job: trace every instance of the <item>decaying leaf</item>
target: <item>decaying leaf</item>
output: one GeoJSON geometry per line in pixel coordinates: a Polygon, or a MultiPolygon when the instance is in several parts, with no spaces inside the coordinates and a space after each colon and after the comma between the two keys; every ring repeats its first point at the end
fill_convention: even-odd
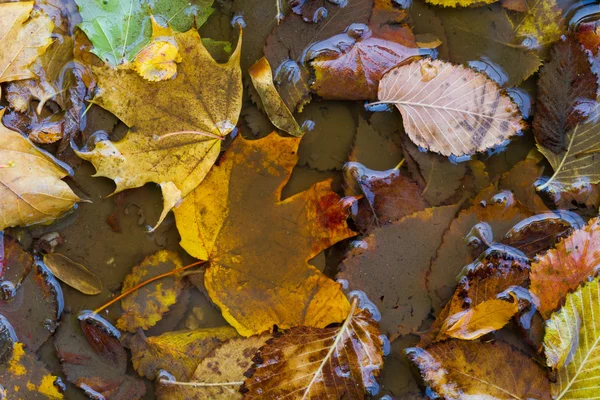
{"type": "Polygon", "coordinates": [[[582,44],[584,48],[592,52],[592,56],[597,56],[600,48],[600,34],[599,23],[596,19],[596,21],[582,22],[578,25],[577,34],[577,40],[582,44]]]}
{"type": "Polygon", "coordinates": [[[200,385],[196,387],[170,385],[160,379],[157,383],[156,395],[159,400],[202,400],[206,399],[233,400],[242,400],[242,395],[238,390],[245,378],[244,374],[252,365],[252,358],[271,336],[265,335],[260,335],[247,338],[233,338],[228,340],[215,349],[201,361],[191,378],[190,382],[196,382],[200,385]],[[231,382],[235,384],[226,384],[231,382]]]}
{"type": "Polygon", "coordinates": [[[177,66],[182,60],[177,44],[173,38],[175,32],[169,27],[162,27],[152,18],[152,36],[151,41],[136,54],[131,64],[131,68],[135,70],[141,77],[151,82],[157,82],[173,78],[177,72],[177,66]]]}
{"type": "Polygon", "coordinates": [[[307,190],[281,201],[281,191],[287,182],[296,163],[299,138],[283,138],[273,133],[262,139],[248,142],[239,135],[230,146],[218,166],[212,169],[203,183],[187,197],[175,211],[177,226],[182,237],[181,246],[192,256],[209,261],[211,266],[205,271],[204,282],[210,297],[220,308],[225,319],[245,337],[272,329],[275,324],[281,329],[297,326],[323,327],[345,319],[350,306],[339,285],[308,264],[309,260],[334,243],[354,235],[345,222],[353,199],[342,199],[330,189],[331,181],[317,183],[307,190]]]}
{"type": "Polygon", "coordinates": [[[499,399],[528,399],[550,400],[550,385],[545,372],[535,361],[510,345],[499,341],[492,343],[481,343],[474,341],[464,341],[452,340],[432,345],[424,349],[416,347],[404,350],[408,357],[419,369],[425,385],[436,395],[448,399],[474,398],[499,399]]]}
{"type": "Polygon", "coordinates": [[[79,318],[66,312],[53,342],[67,380],[83,390],[90,398],[104,398],[108,400],[137,400],[144,395],[146,388],[143,381],[139,379],[126,374],[128,362],[127,352],[119,341],[120,334],[111,324],[96,315],[90,314],[82,314],[79,318]]]}
{"type": "Polygon", "coordinates": [[[543,167],[538,167],[538,161],[532,158],[528,158],[517,163],[507,172],[502,175],[498,185],[499,190],[510,190],[518,201],[534,213],[542,213],[550,211],[538,193],[535,188],[535,184],[542,175],[543,167]]]}
{"type": "Polygon", "coordinates": [[[426,0],[426,2],[437,6],[448,7],[464,7],[484,5],[493,3],[498,0],[426,0]]]}
{"type": "Polygon", "coordinates": [[[556,382],[552,384],[552,394],[554,399],[585,398],[591,399],[597,397],[598,393],[597,382],[600,377],[600,370],[598,366],[600,351],[599,341],[600,319],[596,316],[600,315],[600,299],[599,278],[592,281],[585,283],[574,292],[567,295],[564,307],[554,313],[546,323],[546,329],[544,339],[544,349],[549,366],[555,369],[557,373],[556,382]]]}
{"type": "Polygon", "coordinates": [[[85,294],[94,295],[101,293],[103,289],[102,281],[94,274],[82,265],[73,261],[69,258],[62,254],[56,253],[44,254],[43,260],[45,264],[55,277],[72,287],[85,294]]]}
{"type": "Polygon", "coordinates": [[[295,327],[279,337],[275,337],[259,350],[255,359],[256,363],[249,371],[249,375],[241,389],[246,399],[291,397],[289,398],[364,398],[365,392],[369,392],[378,387],[376,380],[383,365],[383,342],[379,335],[377,324],[372,318],[368,311],[356,309],[356,299],[351,311],[341,327],[323,328],[295,327]]]}
{"type": "Polygon", "coordinates": [[[545,317],[549,317],[550,313],[559,307],[567,294],[576,288],[587,279],[597,274],[597,267],[600,262],[600,252],[598,248],[600,244],[600,222],[599,218],[593,218],[584,228],[577,230],[571,235],[557,244],[555,249],[550,250],[531,265],[531,292],[539,298],[540,302],[539,312],[545,317]]]}
{"type": "Polygon", "coordinates": [[[357,290],[362,291],[381,313],[380,325],[382,332],[394,338],[400,335],[417,331],[421,323],[430,311],[431,307],[425,288],[426,277],[432,258],[440,244],[444,233],[457,212],[458,206],[445,206],[426,209],[407,216],[396,222],[372,230],[371,234],[356,244],[342,263],[337,277],[351,291],[357,290]]]}
{"type": "Polygon", "coordinates": [[[147,82],[134,71],[116,70],[106,66],[93,68],[101,93],[92,101],[113,113],[129,126],[130,130],[123,140],[114,143],[106,139],[96,143],[94,149],[76,153],[82,158],[92,162],[98,171],[96,175],[113,179],[117,186],[115,193],[127,189],[139,187],[148,182],[160,183],[165,205],[157,226],[174,205],[194,189],[203,179],[219,154],[222,140],[236,125],[241,110],[242,84],[239,63],[240,58],[241,36],[236,49],[227,63],[217,64],[204,47],[196,30],[191,30],[186,33],[176,34],[175,39],[183,58],[176,79],[152,83],[147,82]]]}
{"type": "MultiPolygon", "coordinates": [[[[0,230],[11,227],[51,222],[70,209],[78,202],[83,201],[61,179],[68,175],[67,171],[57,164],[53,157],[36,148],[33,144],[18,133],[5,128],[0,122],[0,185],[0,230]]],[[[0,121],[5,111],[0,110],[0,121]]]]}
{"type": "Polygon", "coordinates": [[[262,101],[262,105],[270,120],[274,126],[294,136],[300,137],[303,133],[300,127],[296,121],[292,113],[281,98],[274,85],[271,67],[266,58],[264,57],[258,61],[248,70],[253,84],[259,95],[262,101]]]}
{"type": "Polygon", "coordinates": [[[559,154],[566,150],[568,143],[566,139],[568,133],[575,129],[577,125],[585,120],[589,111],[589,106],[594,103],[598,86],[587,55],[575,38],[569,36],[555,44],[551,51],[550,61],[541,68],[537,86],[538,90],[536,101],[533,128],[537,143],[552,152],[559,154]]]}
{"type": "Polygon", "coordinates": [[[0,313],[11,323],[20,342],[24,344],[28,350],[33,352],[37,351],[52,334],[58,325],[64,302],[62,292],[59,284],[45,266],[33,262],[33,258],[20,247],[15,241],[6,239],[4,243],[2,262],[5,268],[0,269],[0,279],[3,283],[3,291],[4,295],[0,300],[0,313]]]}
{"type": "Polygon", "coordinates": [[[139,375],[154,380],[161,369],[170,373],[179,381],[189,381],[200,362],[223,342],[238,336],[235,330],[227,325],[223,327],[192,330],[168,332],[158,336],[147,337],[140,331],[130,338],[126,342],[132,353],[132,363],[139,375]]]}
{"type": "Polygon", "coordinates": [[[36,357],[26,352],[23,343],[15,342],[12,351],[12,358],[5,363],[0,363],[0,396],[6,399],[35,399],[39,398],[55,400],[64,398],[62,392],[66,389],[60,378],[52,375],[36,357]]]}
{"type": "Polygon", "coordinates": [[[362,196],[358,201],[358,208],[353,214],[353,218],[361,231],[367,231],[386,224],[400,220],[401,218],[428,207],[427,202],[421,197],[421,190],[417,184],[398,170],[394,169],[386,171],[373,171],[358,163],[351,162],[344,165],[345,189],[345,195],[362,196]]]}
{"type": "Polygon", "coordinates": [[[34,5],[34,1],[24,1],[22,2],[6,3],[0,4],[0,82],[7,82],[35,77],[34,72],[28,68],[39,56],[43,54],[52,42],[51,35],[54,25],[51,19],[45,13],[38,13],[30,16],[34,5]]]}
{"type": "MultiPolygon", "coordinates": [[[[179,275],[172,275],[154,282],[139,289],[124,298],[121,302],[123,314],[115,324],[118,329],[136,333],[138,328],[146,330],[153,326],[162,319],[163,315],[175,304],[183,288],[183,284],[179,275]]],[[[126,292],[144,281],[169,272],[184,266],[180,258],[174,251],[161,250],[141,261],[124,280],[121,292],[126,292]]]]}
{"type": "Polygon", "coordinates": [[[526,9],[524,13],[515,13],[511,15],[511,21],[513,24],[513,29],[517,37],[523,40],[523,45],[530,48],[536,48],[540,46],[544,46],[559,40],[564,30],[562,26],[562,11],[555,0],[524,0],[524,4],[526,9]]]}
{"type": "Polygon", "coordinates": [[[150,5],[153,16],[164,25],[168,24],[173,27],[176,31],[183,32],[187,31],[195,26],[197,28],[204,24],[209,17],[214,11],[212,7],[214,0],[147,0],[147,3],[150,5]]]}
{"type": "MultiPolygon", "coordinates": [[[[349,161],[357,162],[373,170],[382,171],[397,167],[403,159],[403,156],[400,144],[395,141],[397,133],[393,132],[390,133],[378,130],[374,123],[376,121],[371,122],[359,115],[358,119],[359,121],[356,134],[351,152],[348,156],[349,161]]],[[[382,115],[380,113],[373,115],[382,115]]]]}
{"type": "Polygon", "coordinates": [[[380,81],[378,97],[381,103],[394,104],[401,112],[405,129],[412,141],[419,146],[447,156],[452,155],[460,156],[483,151],[495,147],[519,132],[525,126],[516,105],[496,84],[484,75],[464,67],[437,60],[420,60],[407,65],[393,68],[380,81]]]}

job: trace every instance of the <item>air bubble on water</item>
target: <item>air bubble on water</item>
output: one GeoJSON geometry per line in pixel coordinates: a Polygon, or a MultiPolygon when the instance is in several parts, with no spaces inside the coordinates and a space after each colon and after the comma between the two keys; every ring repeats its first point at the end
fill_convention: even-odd
{"type": "Polygon", "coordinates": [[[88,397],[91,400],[106,400],[104,396],[100,393],[98,392],[88,385],[84,383],[83,383],[79,385],[80,389],[82,389],[88,397]]]}
{"type": "Polygon", "coordinates": [[[347,6],[349,2],[349,0],[328,0],[329,3],[336,5],[342,8],[347,6]]]}
{"type": "Polygon", "coordinates": [[[301,126],[301,132],[304,133],[312,131],[315,127],[316,125],[314,121],[309,119],[308,119],[304,121],[301,126]]]}
{"type": "Polygon", "coordinates": [[[349,284],[348,280],[344,279],[337,279],[337,283],[341,284],[342,290],[347,290],[349,285],[349,284]]]}
{"type": "Polygon", "coordinates": [[[66,385],[62,379],[61,377],[56,377],[56,378],[53,384],[57,389],[60,393],[62,393],[66,392],[66,385]]]}
{"type": "Polygon", "coordinates": [[[312,22],[314,23],[318,23],[328,17],[328,10],[324,7],[319,7],[314,13],[312,18],[312,22]]]}
{"type": "Polygon", "coordinates": [[[366,310],[370,312],[372,317],[375,321],[381,321],[381,314],[379,310],[375,304],[369,299],[365,292],[358,290],[354,290],[347,294],[350,299],[356,297],[358,301],[358,307],[366,310]]]}
{"type": "Polygon", "coordinates": [[[156,379],[156,381],[160,383],[163,382],[175,382],[177,381],[175,377],[170,373],[163,369],[160,369],[157,374],[156,379]]]}
{"type": "Polygon", "coordinates": [[[245,28],[246,26],[246,24],[242,15],[241,14],[237,14],[236,16],[235,14],[231,21],[231,25],[232,27],[236,27],[245,28]]]}
{"type": "Polygon", "coordinates": [[[368,249],[368,245],[366,241],[362,240],[355,240],[350,243],[350,248],[352,249],[356,249],[358,248],[366,250],[368,249]]]}
{"type": "Polygon", "coordinates": [[[391,348],[391,344],[389,339],[387,336],[387,335],[382,334],[378,337],[382,340],[382,346],[383,354],[384,356],[388,356],[390,354],[391,348]]]}

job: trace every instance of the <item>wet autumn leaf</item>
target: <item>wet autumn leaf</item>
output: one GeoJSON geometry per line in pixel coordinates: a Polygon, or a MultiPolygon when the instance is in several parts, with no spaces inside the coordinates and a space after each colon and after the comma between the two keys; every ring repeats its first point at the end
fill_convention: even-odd
{"type": "Polygon", "coordinates": [[[151,82],[157,82],[167,80],[173,78],[177,72],[177,64],[182,61],[178,46],[173,38],[175,32],[169,27],[162,27],[152,18],[152,34],[151,41],[136,54],[131,64],[131,68],[137,72],[141,77],[151,82]]]}
{"type": "Polygon", "coordinates": [[[331,180],[318,183],[307,190],[284,200],[281,199],[281,191],[286,184],[297,161],[298,138],[283,138],[274,133],[262,139],[249,142],[238,135],[216,167],[212,169],[203,183],[195,190],[174,210],[178,229],[182,238],[181,245],[191,256],[210,261],[204,277],[204,282],[210,297],[220,308],[224,318],[244,336],[261,333],[276,325],[281,329],[297,326],[323,327],[345,319],[350,306],[339,285],[308,264],[308,260],[335,243],[355,234],[346,225],[348,209],[354,199],[343,199],[330,190],[331,180]]]}
{"type": "Polygon", "coordinates": [[[531,292],[539,298],[540,302],[539,312],[547,318],[551,312],[559,307],[567,294],[578,287],[583,281],[597,274],[597,267],[600,262],[600,253],[598,249],[600,238],[600,222],[597,217],[588,222],[587,226],[577,230],[571,235],[556,245],[555,249],[550,250],[531,265],[531,292]]]}
{"type": "Polygon", "coordinates": [[[553,43],[559,40],[564,31],[562,24],[562,12],[555,0],[523,0],[525,8],[524,13],[514,13],[510,15],[511,20],[516,37],[522,40],[524,45],[530,48],[535,48],[553,43]]]}
{"type": "Polygon", "coordinates": [[[532,359],[510,345],[499,341],[492,343],[480,343],[476,341],[463,341],[453,340],[435,344],[424,349],[416,347],[404,350],[408,357],[419,369],[425,385],[436,395],[442,398],[451,399],[471,398],[502,399],[510,398],[517,399],[529,399],[550,400],[550,384],[545,371],[532,359]]]}
{"type": "Polygon", "coordinates": [[[417,331],[422,321],[427,317],[431,307],[425,288],[426,276],[432,259],[441,242],[444,233],[457,212],[458,206],[446,206],[426,209],[407,216],[396,222],[372,230],[370,235],[355,244],[342,263],[337,277],[350,291],[361,290],[381,313],[380,327],[382,331],[393,339],[399,335],[417,331]]]}
{"type": "Polygon", "coordinates": [[[198,28],[206,22],[209,17],[214,11],[212,7],[214,0],[147,0],[147,3],[150,5],[153,16],[163,25],[170,24],[176,31],[185,32],[194,27],[198,28]]]}
{"type": "MultiPolygon", "coordinates": [[[[115,324],[118,329],[135,333],[139,328],[146,330],[153,326],[162,319],[163,315],[175,304],[183,288],[183,284],[180,275],[171,275],[143,287],[124,298],[121,302],[123,314],[115,324]]],[[[122,292],[126,292],[147,280],[183,267],[180,257],[173,251],[161,250],[145,258],[128,274],[123,283],[122,292]]]]}
{"type": "Polygon", "coordinates": [[[462,7],[477,6],[489,4],[496,2],[498,0],[425,0],[426,2],[436,6],[449,7],[462,7]]]}
{"type": "Polygon", "coordinates": [[[116,70],[106,66],[92,67],[101,93],[93,99],[93,103],[107,109],[129,126],[130,130],[123,140],[115,143],[108,140],[99,141],[92,150],[85,150],[77,152],[80,157],[93,163],[97,171],[96,175],[113,179],[117,186],[115,193],[128,189],[142,186],[149,181],[160,184],[163,194],[164,208],[157,226],[174,205],[194,189],[202,180],[219,155],[222,139],[234,128],[240,114],[242,90],[241,72],[239,67],[241,36],[236,49],[227,63],[221,64],[215,62],[203,45],[196,30],[191,30],[186,33],[176,34],[175,40],[182,53],[182,61],[176,79],[150,83],[141,78],[136,72],[127,70],[116,70]]]}
{"type": "Polygon", "coordinates": [[[52,21],[46,14],[37,12],[32,15],[33,1],[20,2],[0,4],[0,82],[7,82],[35,77],[34,73],[28,68],[38,57],[44,53],[52,41],[50,36],[54,27],[52,21]]]}
{"type": "Polygon", "coordinates": [[[60,379],[49,372],[41,362],[37,360],[36,356],[29,354],[25,350],[23,343],[15,342],[12,352],[12,358],[5,363],[0,363],[0,396],[6,399],[30,399],[39,398],[55,400],[64,398],[62,393],[65,389],[64,385],[60,379]]]}
{"type": "MultiPolygon", "coordinates": [[[[0,230],[10,227],[52,222],[82,200],[75,194],[65,182],[60,180],[69,174],[64,168],[58,165],[53,157],[37,148],[29,141],[16,132],[7,129],[0,122],[0,178],[0,225],[0,230]]],[[[5,111],[0,110],[0,121],[5,111]]]]}
{"type": "Polygon", "coordinates": [[[270,64],[264,56],[249,69],[249,73],[253,84],[261,99],[263,108],[271,121],[275,127],[294,136],[300,137],[303,133],[300,127],[296,121],[292,113],[283,101],[276,89],[273,82],[273,78],[270,64]]]}
{"type": "Polygon", "coordinates": [[[538,161],[532,158],[528,158],[517,163],[507,172],[502,175],[498,185],[499,190],[510,190],[514,195],[517,200],[535,214],[542,213],[550,211],[538,193],[535,188],[535,184],[541,176],[544,168],[538,166],[538,161]]]}
{"type": "Polygon", "coordinates": [[[600,207],[600,184],[582,184],[568,190],[559,192],[550,193],[555,205],[559,209],[573,210],[584,209],[588,209],[594,216],[600,207]]]}
{"type": "Polygon", "coordinates": [[[353,218],[361,231],[368,231],[386,224],[400,220],[401,218],[428,207],[428,203],[421,197],[421,190],[416,183],[396,169],[385,171],[373,171],[358,163],[351,162],[346,164],[344,168],[345,186],[345,195],[361,196],[357,203],[359,208],[353,213],[353,218]]]}
{"type": "Polygon", "coordinates": [[[600,26],[598,21],[592,21],[588,22],[583,22],[578,25],[577,33],[576,36],[578,41],[582,44],[584,48],[591,51],[593,56],[597,56],[600,48],[600,31],[599,26],[600,26]]]}
{"type": "Polygon", "coordinates": [[[393,104],[401,111],[406,132],[414,143],[433,152],[437,152],[447,156],[452,155],[460,156],[482,151],[495,147],[519,132],[525,126],[516,104],[498,86],[485,75],[460,66],[437,60],[419,60],[407,65],[394,68],[385,74],[380,83],[378,97],[380,103],[393,104]]]}
{"type": "Polygon", "coordinates": [[[599,280],[595,279],[582,285],[573,293],[567,295],[564,307],[554,313],[546,323],[546,329],[544,339],[544,349],[547,359],[548,365],[556,370],[557,374],[556,382],[552,384],[552,394],[554,399],[583,398],[594,398],[598,396],[597,381],[600,377],[600,370],[598,366],[598,358],[600,351],[598,332],[600,328],[600,321],[597,317],[600,313],[600,299],[599,280]]]}
{"type": "Polygon", "coordinates": [[[335,393],[334,398],[363,399],[366,393],[378,388],[377,379],[383,366],[383,342],[379,335],[378,327],[368,311],[356,309],[356,299],[351,312],[341,327],[324,328],[296,327],[281,335],[270,340],[260,349],[241,389],[245,399],[272,398],[290,397],[295,398],[332,398],[331,393],[335,393]]]}
{"type": "Polygon", "coordinates": [[[28,350],[33,352],[37,351],[54,332],[63,309],[63,294],[59,284],[48,270],[43,265],[33,262],[33,258],[27,253],[13,240],[7,239],[4,244],[4,268],[0,270],[0,281],[4,282],[3,287],[4,297],[0,299],[0,315],[4,316],[14,328],[19,341],[26,345],[28,350]]]}
{"type": "Polygon", "coordinates": [[[366,119],[359,115],[359,121],[353,146],[348,157],[348,161],[358,162],[371,169],[380,171],[384,171],[398,166],[403,159],[401,147],[396,139],[397,133],[393,132],[390,133],[378,130],[374,123],[370,122],[366,119]]]}
{"type": "Polygon", "coordinates": [[[133,365],[138,374],[152,380],[156,379],[160,369],[170,372],[178,381],[189,381],[200,362],[223,342],[238,336],[235,330],[228,326],[224,327],[168,332],[158,336],[147,337],[140,331],[125,341],[131,352],[133,365]]]}
{"type": "Polygon", "coordinates": [[[242,394],[238,390],[245,378],[244,374],[252,365],[252,358],[271,336],[269,335],[260,335],[247,338],[231,338],[216,348],[201,361],[190,380],[200,385],[195,387],[170,385],[168,381],[158,380],[156,393],[158,400],[201,400],[210,398],[224,400],[237,400],[242,399],[242,394]],[[226,384],[230,382],[235,382],[235,384],[226,384]]]}
{"type": "Polygon", "coordinates": [[[128,362],[128,356],[120,341],[120,333],[109,323],[96,315],[84,314],[79,318],[66,312],[54,340],[57,355],[61,361],[62,368],[68,381],[80,388],[91,398],[104,398],[108,400],[135,400],[140,398],[144,395],[146,388],[142,380],[126,374],[128,362]]]}
{"type": "Polygon", "coordinates": [[[82,265],[73,261],[69,258],[62,254],[56,253],[50,253],[43,256],[43,262],[56,278],[79,291],[85,294],[94,295],[101,293],[103,288],[102,281],[94,274],[82,265]]]}
{"type": "Polygon", "coordinates": [[[594,103],[598,86],[587,55],[578,42],[573,37],[569,36],[555,44],[550,53],[550,61],[541,68],[537,86],[538,90],[536,101],[533,128],[537,143],[547,149],[558,154],[563,152],[568,146],[567,136],[577,125],[585,120],[589,111],[590,104],[594,103]]]}

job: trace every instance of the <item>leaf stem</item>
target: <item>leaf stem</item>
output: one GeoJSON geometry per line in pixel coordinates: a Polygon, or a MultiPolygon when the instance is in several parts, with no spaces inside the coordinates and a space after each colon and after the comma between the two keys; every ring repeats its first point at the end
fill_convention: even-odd
{"type": "Polygon", "coordinates": [[[94,315],[99,313],[116,302],[136,291],[142,287],[150,283],[155,281],[178,273],[193,267],[205,264],[208,261],[199,261],[194,263],[193,263],[171,271],[157,276],[147,280],[130,289],[118,296],[108,302],[94,311],[94,315]]]}

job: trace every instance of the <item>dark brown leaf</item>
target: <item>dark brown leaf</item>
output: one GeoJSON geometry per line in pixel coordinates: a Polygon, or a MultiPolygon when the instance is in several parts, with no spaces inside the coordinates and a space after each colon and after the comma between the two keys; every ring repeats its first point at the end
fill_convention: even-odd
{"type": "MultiPolygon", "coordinates": [[[[360,163],[369,168],[380,171],[384,171],[396,167],[402,161],[403,157],[401,148],[396,139],[397,132],[387,132],[376,129],[374,117],[369,121],[359,115],[359,121],[356,135],[354,140],[354,144],[348,158],[351,161],[360,163]]],[[[381,116],[383,113],[377,113],[373,115],[381,116]]]]}
{"type": "Polygon", "coordinates": [[[534,159],[528,158],[514,165],[511,170],[503,174],[497,187],[501,190],[511,190],[518,201],[534,213],[539,213],[548,212],[549,210],[540,197],[535,188],[535,183],[541,176],[544,168],[537,165],[539,163],[534,159]]]}

